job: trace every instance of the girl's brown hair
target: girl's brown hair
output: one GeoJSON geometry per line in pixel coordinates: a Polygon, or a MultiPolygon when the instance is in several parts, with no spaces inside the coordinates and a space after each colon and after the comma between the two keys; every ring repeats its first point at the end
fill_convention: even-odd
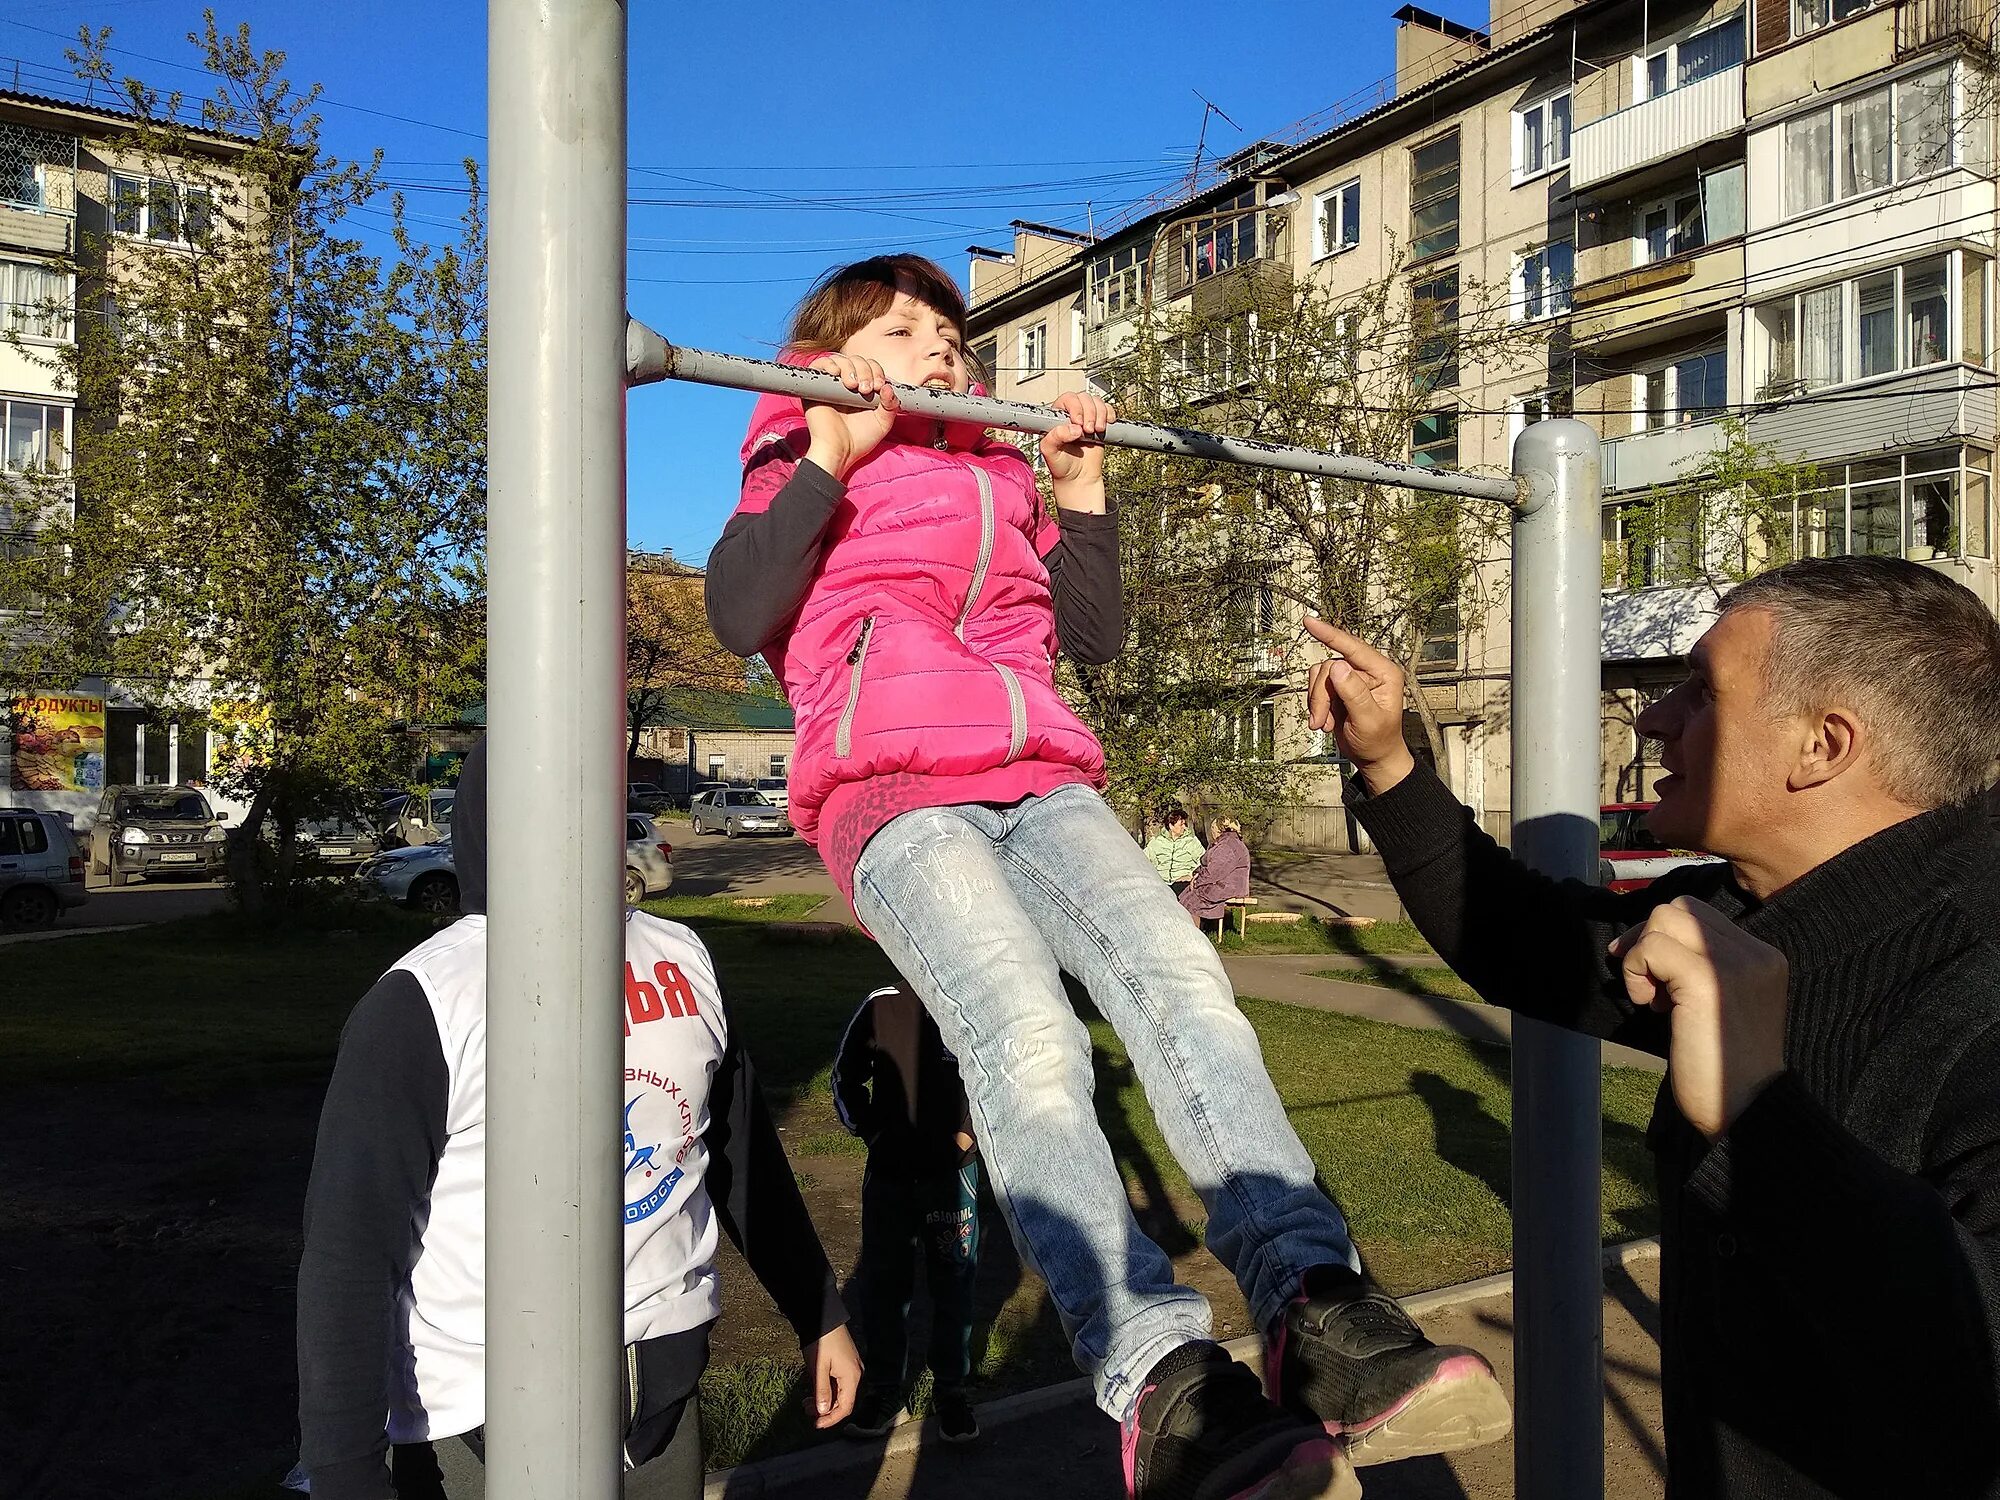
{"type": "Polygon", "coordinates": [[[794,311],[783,352],[791,355],[837,352],[852,335],[889,309],[899,288],[948,317],[960,336],[968,369],[974,378],[990,384],[991,372],[982,370],[967,345],[967,311],[964,298],[950,276],[932,260],[909,252],[871,258],[837,268],[823,275],[794,311]]]}

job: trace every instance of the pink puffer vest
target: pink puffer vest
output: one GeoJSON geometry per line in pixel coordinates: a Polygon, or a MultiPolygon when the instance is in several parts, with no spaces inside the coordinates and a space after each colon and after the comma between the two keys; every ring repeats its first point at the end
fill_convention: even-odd
{"type": "MultiPolygon", "coordinates": [[[[1054,682],[1055,629],[1049,579],[1040,551],[1057,540],[1028,463],[1017,450],[973,427],[905,417],[887,441],[848,476],[846,496],[827,527],[820,569],[788,635],[765,652],[796,713],[796,743],[790,778],[790,819],[803,837],[815,841],[820,809],[836,786],[889,774],[968,775],[1022,762],[1043,761],[1074,768],[1101,785],[1104,762],[1102,746],[1058,695],[1054,682]]],[[[797,399],[766,396],[756,407],[742,451],[745,463],[767,442],[790,441],[795,454],[806,448],[804,411],[797,399]]]]}

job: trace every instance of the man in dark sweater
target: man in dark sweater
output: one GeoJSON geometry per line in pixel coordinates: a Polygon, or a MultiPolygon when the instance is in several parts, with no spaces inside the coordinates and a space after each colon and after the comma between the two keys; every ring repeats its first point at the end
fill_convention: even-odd
{"type": "Polygon", "coordinates": [[[2000,850],[1979,797],[2000,740],[2000,623],[1960,584],[1903,559],[1853,557],[1795,562],[1739,587],[1691,654],[1689,679],[1639,719],[1667,771],[1648,823],[1668,845],[1712,850],[1727,862],[1683,869],[1629,895],[1538,876],[1510,857],[1409,753],[1401,736],[1404,673],[1358,638],[1315,619],[1307,628],[1342,656],[1313,670],[1312,723],[1332,730],[1358,770],[1350,794],[1412,917],[1444,958],[1488,1000],[1540,1019],[1664,1054],[1670,1065],[1647,1136],[1657,1159],[1662,1216],[1663,1388],[1671,1497],[2000,1497],[2000,850]]]}

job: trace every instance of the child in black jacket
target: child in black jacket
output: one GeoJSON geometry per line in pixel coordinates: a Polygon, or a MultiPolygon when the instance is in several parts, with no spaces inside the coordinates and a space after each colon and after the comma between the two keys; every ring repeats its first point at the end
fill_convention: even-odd
{"type": "Polygon", "coordinates": [[[979,1430],[964,1388],[970,1374],[970,1345],[979,1236],[978,1205],[981,1171],[957,1064],[916,995],[899,985],[870,993],[847,1027],[833,1071],[833,1094],[844,1126],[870,1146],[862,1196],[861,1309],[866,1370],[848,1431],[855,1437],[879,1437],[896,1423],[910,1392],[907,1327],[918,1255],[924,1262],[932,1306],[928,1360],[934,1381],[932,1405],[945,1441],[970,1442],[979,1430]]]}

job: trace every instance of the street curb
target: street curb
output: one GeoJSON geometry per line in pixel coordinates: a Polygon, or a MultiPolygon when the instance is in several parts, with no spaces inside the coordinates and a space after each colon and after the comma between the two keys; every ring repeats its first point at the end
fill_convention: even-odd
{"type": "Polygon", "coordinates": [[[83,927],[60,927],[51,930],[11,933],[0,936],[0,946],[26,942],[85,937],[136,930],[154,924],[146,923],[130,923],[83,927]]]}
{"type": "MultiPolygon", "coordinates": [[[[925,1423],[905,1412],[887,1438],[878,1442],[839,1441],[709,1474],[705,1482],[704,1500],[750,1500],[787,1491],[790,1487],[864,1465],[875,1468],[885,1459],[915,1452],[923,1443],[925,1423]]],[[[1080,1378],[998,1399],[976,1407],[982,1435],[1056,1408],[1093,1400],[1092,1381],[1080,1378]]],[[[1420,1319],[1441,1310],[1512,1293],[1513,1275],[1510,1271],[1398,1299],[1411,1316],[1420,1319]]],[[[1661,1249],[1657,1237],[1646,1237],[1604,1247],[1601,1261],[1607,1269],[1622,1268],[1657,1258],[1661,1249]]],[[[1257,1335],[1247,1335],[1222,1343],[1233,1358],[1257,1369],[1264,1341],[1257,1335]]]]}

